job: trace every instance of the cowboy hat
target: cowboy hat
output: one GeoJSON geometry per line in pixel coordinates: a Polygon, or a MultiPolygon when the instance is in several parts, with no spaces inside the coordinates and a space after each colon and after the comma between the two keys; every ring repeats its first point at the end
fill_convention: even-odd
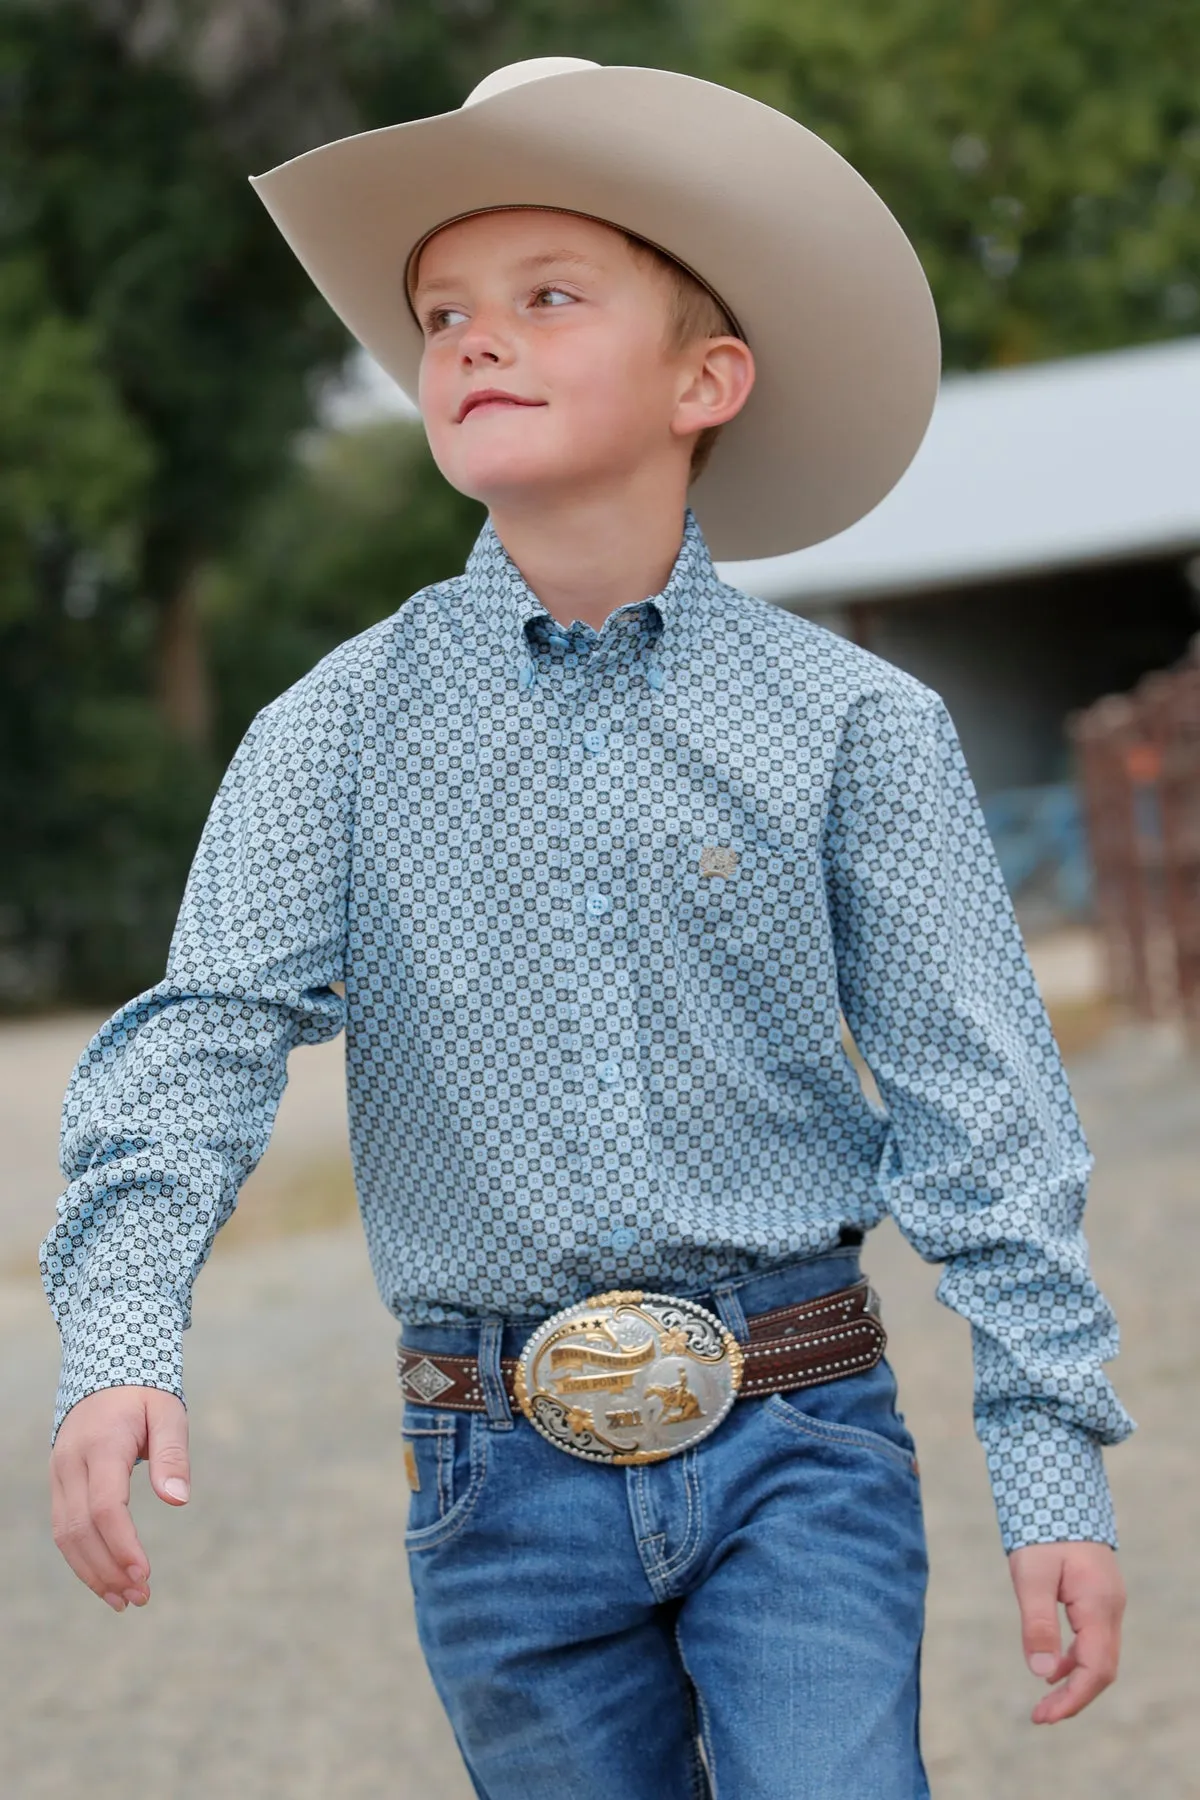
{"type": "Polygon", "coordinates": [[[665,251],[717,295],[756,357],[759,377],[743,410],[728,424],[688,497],[715,558],[736,561],[794,551],[840,532],[875,506],[903,474],[924,436],[938,388],[940,338],[930,290],[912,245],[878,195],[837,152],[793,119],[734,90],[681,74],[642,67],[602,66],[572,58],[540,58],[496,70],[455,111],[353,135],[316,148],[250,180],[276,224],[321,293],[362,345],[415,402],[423,336],[407,299],[406,272],[414,248],[444,223],[482,211],[527,206],[579,213],[624,229],[665,251]]]}

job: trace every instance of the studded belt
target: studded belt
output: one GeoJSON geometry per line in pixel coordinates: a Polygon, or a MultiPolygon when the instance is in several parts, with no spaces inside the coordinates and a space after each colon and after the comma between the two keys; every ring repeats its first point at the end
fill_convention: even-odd
{"type": "MultiPolygon", "coordinates": [[[[882,1357],[887,1341],[874,1291],[864,1279],[837,1292],[748,1317],[748,1341],[740,1343],[716,1315],[691,1300],[633,1290],[594,1295],[556,1314],[534,1329],[518,1357],[501,1359],[500,1371],[509,1399],[555,1447],[595,1462],[625,1464],[655,1461],[676,1454],[718,1428],[737,1400],[799,1389],[870,1370],[882,1357]]],[[[426,1352],[401,1345],[397,1356],[400,1390],[414,1403],[453,1411],[486,1412],[477,1357],[426,1352]]]]}

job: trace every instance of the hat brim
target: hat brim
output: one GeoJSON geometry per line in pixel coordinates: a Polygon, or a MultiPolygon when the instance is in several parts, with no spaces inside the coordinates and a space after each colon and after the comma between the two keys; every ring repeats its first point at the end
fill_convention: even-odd
{"type": "Polygon", "coordinates": [[[689,497],[714,558],[733,561],[786,553],[831,537],[869,512],[895,485],[919,447],[936,399],[940,366],[939,334],[932,296],[915,251],[894,217],[868,183],[831,146],[786,115],[725,87],[667,71],[607,65],[541,77],[446,114],[357,134],[316,148],[252,179],[255,190],[315,285],[360,343],[415,402],[423,339],[404,292],[406,262],[414,245],[445,220],[493,207],[546,206],[609,221],[659,246],[696,271],[731,307],[757,360],[758,378],[745,408],[727,426],[689,497]]]}

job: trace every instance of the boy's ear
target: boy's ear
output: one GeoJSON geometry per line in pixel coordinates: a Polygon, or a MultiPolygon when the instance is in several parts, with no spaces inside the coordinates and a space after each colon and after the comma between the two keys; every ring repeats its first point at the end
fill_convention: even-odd
{"type": "Polygon", "coordinates": [[[689,367],[687,379],[677,405],[671,428],[676,435],[689,436],[699,431],[721,426],[736,416],[748,398],[757,376],[753,354],[745,342],[735,337],[727,336],[707,340],[697,347],[699,354],[689,367]]]}

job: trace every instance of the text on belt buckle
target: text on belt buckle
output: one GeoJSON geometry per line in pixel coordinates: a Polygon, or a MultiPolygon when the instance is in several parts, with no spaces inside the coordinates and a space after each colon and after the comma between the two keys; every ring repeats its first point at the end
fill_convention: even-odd
{"type": "Polygon", "coordinates": [[[522,1411],[539,1432],[558,1448],[591,1461],[620,1465],[652,1462],[676,1454],[714,1431],[733,1407],[743,1376],[742,1346],[715,1315],[692,1301],[641,1291],[617,1291],[591,1297],[555,1314],[533,1332],[520,1353],[513,1384],[522,1411]]]}

